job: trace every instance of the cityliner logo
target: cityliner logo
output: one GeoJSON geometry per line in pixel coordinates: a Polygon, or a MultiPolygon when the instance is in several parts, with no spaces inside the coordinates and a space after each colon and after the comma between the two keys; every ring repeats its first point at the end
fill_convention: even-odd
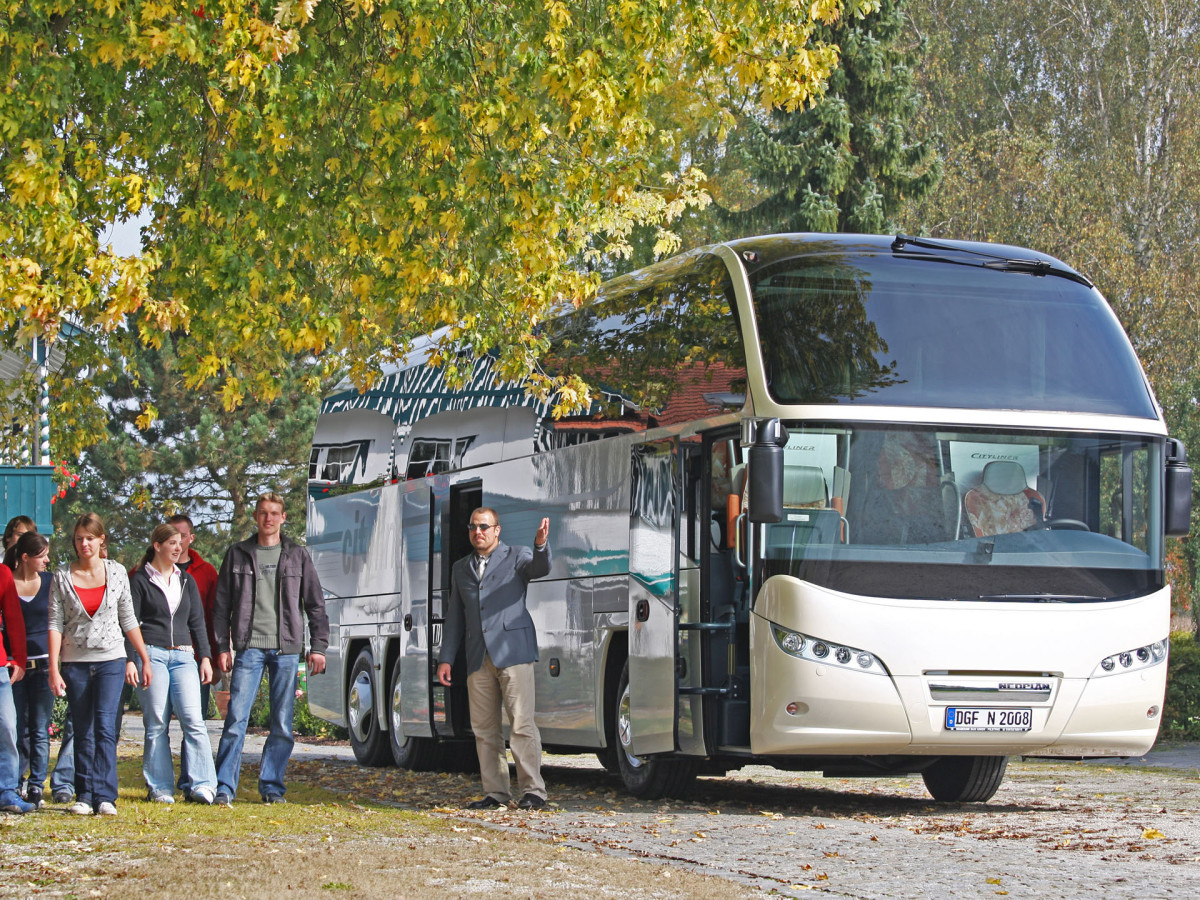
{"type": "Polygon", "coordinates": [[[1019,456],[1012,454],[1001,454],[976,452],[971,455],[972,459],[992,461],[996,460],[1013,461],[1017,461],[1019,456]]]}

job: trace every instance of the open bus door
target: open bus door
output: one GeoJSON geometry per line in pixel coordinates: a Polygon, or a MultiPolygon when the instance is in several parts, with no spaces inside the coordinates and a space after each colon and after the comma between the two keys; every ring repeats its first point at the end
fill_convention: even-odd
{"type": "Polygon", "coordinates": [[[482,483],[477,479],[450,486],[448,495],[439,504],[435,499],[436,551],[430,558],[430,645],[429,671],[431,723],[433,733],[444,738],[470,736],[465,642],[452,664],[452,685],[448,688],[442,686],[436,676],[443,623],[451,589],[451,575],[454,562],[472,552],[467,525],[472,511],[482,505],[482,483]]]}
{"type": "Polygon", "coordinates": [[[454,683],[448,690],[437,681],[436,670],[452,563],[470,550],[466,526],[471,511],[482,503],[482,489],[478,479],[448,488],[439,482],[405,495],[403,558],[408,571],[400,654],[390,681],[392,755],[398,767],[419,770],[450,766],[457,769],[472,756],[473,744],[460,757],[448,755],[436,740],[470,735],[464,657],[454,664],[454,683]]]}

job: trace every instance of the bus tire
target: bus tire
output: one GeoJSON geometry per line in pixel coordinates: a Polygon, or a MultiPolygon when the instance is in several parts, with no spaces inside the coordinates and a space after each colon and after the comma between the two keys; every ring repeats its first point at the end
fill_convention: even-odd
{"type": "Polygon", "coordinates": [[[1000,786],[1006,770],[1008,758],[1004,756],[941,757],[922,772],[924,783],[934,799],[943,802],[983,802],[993,797],[1000,786]]]}
{"type": "Polygon", "coordinates": [[[474,775],[478,775],[480,771],[477,749],[474,741],[451,741],[442,743],[443,755],[443,767],[445,771],[450,772],[474,775]]]}
{"type": "Polygon", "coordinates": [[[611,746],[606,748],[596,751],[596,757],[605,770],[613,774],[620,774],[620,767],[618,759],[618,750],[611,746]]]}
{"type": "Polygon", "coordinates": [[[627,792],[640,799],[655,799],[680,796],[690,788],[698,772],[698,764],[695,760],[672,758],[640,758],[629,752],[628,747],[631,739],[629,705],[629,661],[626,660],[621,674],[614,711],[614,722],[617,739],[616,753],[619,772],[627,792]]]}
{"type": "Polygon", "coordinates": [[[347,688],[346,713],[350,742],[357,761],[361,765],[375,767],[388,765],[391,761],[386,731],[376,712],[375,703],[377,685],[373,657],[369,649],[364,649],[359,654],[351,671],[350,681],[347,688]]]}
{"type": "Polygon", "coordinates": [[[402,695],[401,660],[397,659],[393,667],[389,685],[389,697],[388,708],[391,719],[388,734],[391,756],[392,760],[399,768],[412,771],[429,771],[434,767],[436,755],[436,742],[430,738],[404,736],[403,729],[401,700],[402,695]]]}

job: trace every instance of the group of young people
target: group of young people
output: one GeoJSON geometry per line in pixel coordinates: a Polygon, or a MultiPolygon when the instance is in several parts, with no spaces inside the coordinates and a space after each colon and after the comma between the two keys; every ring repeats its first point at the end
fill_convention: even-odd
{"type": "MultiPolygon", "coordinates": [[[[92,513],[79,517],[72,532],[75,559],[51,576],[46,572],[49,545],[28,520],[11,523],[5,534],[6,566],[0,566],[0,605],[10,656],[0,655],[0,810],[20,814],[41,807],[49,753],[48,727],[54,695],[67,696],[74,747],[59,749],[73,761],[73,795],[53,796],[77,814],[116,815],[119,720],[123,685],[138,689],[145,726],[143,773],[149,802],[174,803],[176,789],[193,802],[231,806],[236,795],[249,716],[265,670],[268,676],[270,729],[263,751],[257,788],[264,803],[284,802],[286,768],[294,742],[292,728],[297,672],[306,643],[308,674],[323,673],[329,632],[321,584],[307,551],[281,534],[286,515],[282,497],[270,491],[257,498],[254,535],[229,547],[218,574],[192,550],[192,522],[180,515],[154,529],[142,561],[129,573],[106,555],[104,524],[92,513]],[[230,700],[215,760],[204,722],[205,690],[219,673],[230,673],[230,700]],[[172,713],[179,719],[183,734],[179,783],[175,778],[167,730],[172,713]],[[27,680],[16,712],[11,682],[27,680]]],[[[536,630],[526,607],[527,583],[550,573],[549,518],[541,519],[532,548],[504,545],[497,511],[483,506],[473,511],[467,528],[473,551],[455,564],[437,675],[443,685],[451,685],[453,665],[461,647],[466,652],[470,709],[485,796],[468,804],[471,809],[502,808],[513,802],[501,722],[502,707],[509,715],[520,809],[542,810],[548,801],[541,770],[541,738],[534,719],[534,664],[538,657],[536,630]]]]}
{"type": "Polygon", "coordinates": [[[49,726],[55,696],[66,696],[73,741],[64,741],[51,785],[53,799],[76,814],[117,815],[117,748],[124,685],[137,689],[145,727],[143,773],[149,802],[173,803],[177,789],[189,801],[230,806],[237,792],[242,749],[251,710],[264,669],[269,673],[271,726],[263,756],[258,788],[264,802],[281,802],[285,793],[284,772],[291,753],[296,674],[308,624],[310,674],[323,672],[328,629],[321,589],[308,554],[280,533],[286,517],[282,498],[271,491],[258,498],[255,511],[256,535],[230,547],[219,574],[190,547],[194,536],[190,518],[179,515],[154,529],[141,562],[129,572],[107,556],[104,524],[94,513],[80,516],[71,532],[75,559],[51,575],[48,571],[49,543],[24,516],[11,521],[5,533],[5,565],[0,567],[0,606],[7,650],[0,646],[0,811],[21,814],[43,807],[50,746],[49,726]],[[209,687],[219,673],[231,673],[231,698],[218,751],[215,759],[204,721],[209,687]],[[179,720],[183,734],[179,781],[175,776],[167,728],[172,714],[179,720]]]}

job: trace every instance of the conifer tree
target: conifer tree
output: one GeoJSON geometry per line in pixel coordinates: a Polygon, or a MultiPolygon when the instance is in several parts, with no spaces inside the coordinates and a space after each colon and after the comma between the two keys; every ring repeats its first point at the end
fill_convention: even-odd
{"type": "Polygon", "coordinates": [[[208,392],[189,389],[180,370],[177,345],[184,337],[168,334],[160,348],[139,347],[114,380],[102,403],[108,429],[103,440],[83,453],[79,467],[80,481],[55,507],[55,530],[65,534],[76,516],[85,511],[98,512],[107,523],[110,555],[130,567],[138,561],[154,526],[181,511],[195,520],[198,552],[217,566],[229,542],[243,538],[254,528],[251,518],[256,497],[265,490],[276,490],[285,497],[288,536],[304,540],[308,454],[319,401],[306,390],[296,367],[280,371],[280,397],[270,402],[252,401],[234,410],[225,410],[208,392]],[[153,408],[152,422],[145,419],[147,408],[153,408]]]}
{"type": "Polygon", "coordinates": [[[848,17],[821,29],[821,38],[840,47],[841,63],[831,75],[826,93],[809,107],[792,112],[777,110],[768,117],[748,116],[733,134],[721,175],[715,183],[718,229],[722,237],[800,231],[880,233],[894,230],[902,203],[923,196],[938,180],[940,168],[931,143],[914,138],[912,126],[919,100],[913,85],[913,68],[918,51],[900,0],[883,0],[878,9],[859,19],[848,17]],[[734,197],[737,179],[744,178],[746,195],[734,197]]]}

